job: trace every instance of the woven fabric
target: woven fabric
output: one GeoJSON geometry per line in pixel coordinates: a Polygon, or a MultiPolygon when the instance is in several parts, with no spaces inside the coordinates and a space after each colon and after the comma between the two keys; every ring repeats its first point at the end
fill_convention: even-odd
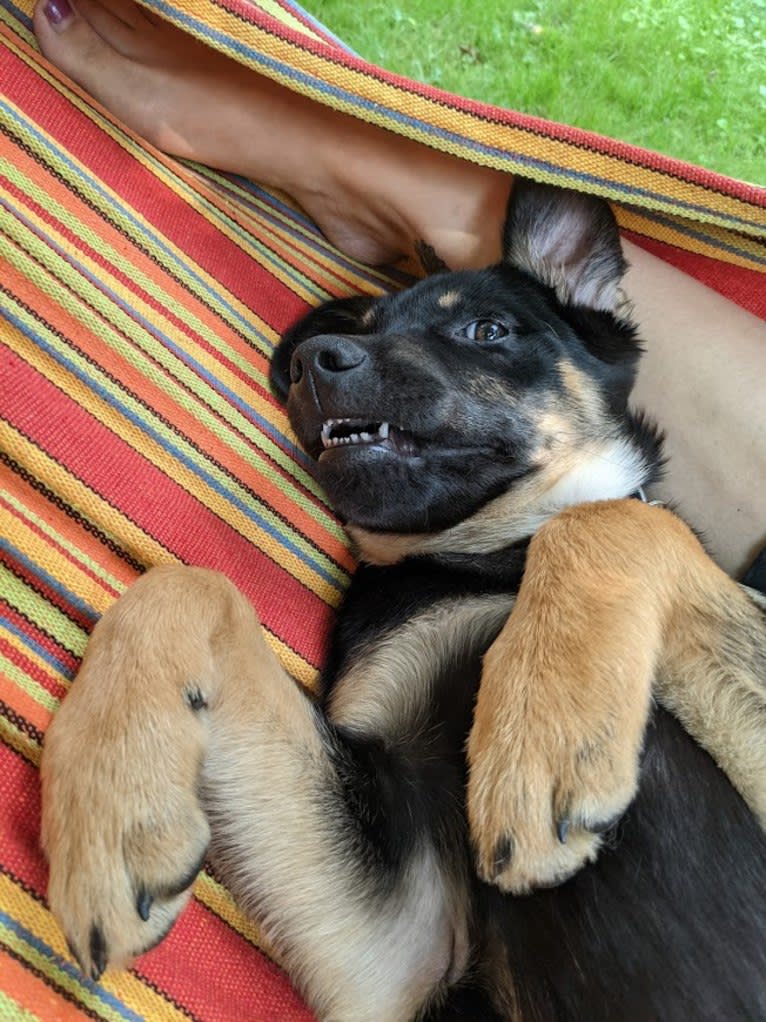
{"type": "Polygon", "coordinates": [[[212,46],[274,80],[321,103],[475,163],[604,196],[611,200],[626,236],[766,319],[766,290],[760,277],[766,270],[766,188],[739,181],[603,136],[458,97],[377,68],[354,55],[285,0],[255,3],[250,0],[192,0],[171,4],[164,0],[140,0],[144,5],[212,46]]]}
{"type": "MultiPolygon", "coordinates": [[[[39,847],[39,760],[42,735],[73,676],[97,616],[149,565],[169,560],[206,565],[228,573],[253,602],[276,650],[291,673],[308,687],[315,681],[332,617],[353,566],[343,535],[324,502],[265,382],[269,353],[280,332],[306,307],[328,297],[401,285],[402,275],[372,271],[338,255],[286,200],[239,179],[184,165],[145,146],[39,58],[30,30],[29,5],[0,0],[0,683],[0,1019],[299,1020],[311,1018],[283,976],[260,951],[262,940],[209,870],[197,880],[191,905],[166,941],[129,971],[92,983],[72,963],[45,903],[46,869],[39,847]]],[[[298,9],[274,0],[188,0],[175,6],[152,0],[151,7],[221,50],[315,99],[477,162],[600,192],[621,203],[618,215],[633,237],[766,317],[763,282],[766,199],[764,191],[591,135],[448,96],[365,65],[298,9]]]]}

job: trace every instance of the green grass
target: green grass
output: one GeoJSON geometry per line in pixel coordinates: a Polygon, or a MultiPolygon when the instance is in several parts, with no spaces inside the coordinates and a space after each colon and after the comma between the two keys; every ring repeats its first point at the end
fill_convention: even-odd
{"type": "Polygon", "coordinates": [[[462,0],[461,4],[432,0],[360,3],[356,0],[307,0],[312,12],[362,56],[391,70],[459,94],[588,129],[672,155],[745,180],[766,184],[766,0],[631,0],[623,5],[606,0],[462,0]]]}

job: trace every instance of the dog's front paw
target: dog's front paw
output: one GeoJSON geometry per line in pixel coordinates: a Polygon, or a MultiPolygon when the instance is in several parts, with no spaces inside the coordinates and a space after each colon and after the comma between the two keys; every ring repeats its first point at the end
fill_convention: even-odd
{"type": "Polygon", "coordinates": [[[632,699],[607,680],[591,677],[575,663],[557,664],[548,657],[532,664],[516,661],[500,641],[487,655],[468,752],[469,764],[468,811],[479,876],[504,891],[517,894],[562,883],[597,855],[604,832],[613,826],[631,802],[637,790],[639,758],[647,712],[647,700],[644,693],[632,699]]]}
{"type": "Polygon", "coordinates": [[[151,676],[137,669],[128,649],[100,641],[95,634],[86,662],[46,735],[41,769],[43,788],[43,845],[50,863],[49,903],[67,938],[70,951],[84,972],[96,980],[107,967],[121,968],[162,939],[188,900],[191,885],[202,863],[209,840],[209,827],[196,795],[207,729],[202,706],[169,677],[174,671],[172,664],[159,664],[151,676]]]}

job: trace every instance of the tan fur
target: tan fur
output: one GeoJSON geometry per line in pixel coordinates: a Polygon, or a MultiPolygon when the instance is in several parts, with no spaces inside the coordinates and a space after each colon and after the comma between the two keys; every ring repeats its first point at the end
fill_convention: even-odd
{"type": "Polygon", "coordinates": [[[313,703],[279,666],[246,599],[221,575],[197,568],[155,567],[126,593],[95,628],[82,669],[47,735],[43,758],[43,841],[50,863],[49,901],[84,969],[94,967],[89,938],[94,921],[103,929],[111,967],[121,967],[160,938],[186,902],[189,892],[167,898],[157,894],[147,923],[138,916],[135,902],[142,887],[154,892],[195,869],[211,835],[206,812],[214,833],[213,860],[243,908],[259,921],[273,949],[320,1018],[334,1022],[405,1022],[443,978],[460,976],[468,954],[465,906],[456,902],[453,888],[427,845],[413,853],[400,886],[385,902],[370,896],[353,854],[344,855],[337,834],[327,823],[324,795],[336,783],[313,703]],[[186,692],[202,694],[208,707],[195,712],[187,703],[186,692]],[[422,932],[429,933],[428,951],[423,955],[422,932]]]}
{"type": "Polygon", "coordinates": [[[481,872],[505,890],[520,893],[562,877],[596,855],[600,839],[586,828],[606,822],[625,808],[635,793],[640,750],[655,676],[658,696],[679,716],[693,736],[715,757],[764,823],[766,802],[766,630],[762,613],[710,559],[689,529],[669,511],[630,500],[579,505],[551,520],[533,539],[524,579],[511,618],[487,654],[468,751],[470,765],[469,818],[481,872]],[[498,851],[510,835],[514,851],[504,869],[498,861],[498,851]],[[565,844],[559,840],[556,823],[565,818],[572,821],[565,844]]]}
{"type": "Polygon", "coordinates": [[[481,650],[509,615],[514,598],[503,595],[490,595],[471,599],[445,600],[417,616],[361,654],[354,667],[335,682],[328,704],[328,715],[333,722],[365,734],[376,734],[389,743],[416,733],[433,691],[433,681],[444,668],[469,650],[481,650]]]}
{"type": "MultiPolygon", "coordinates": [[[[563,453],[559,450],[525,481],[518,481],[512,489],[489,502],[476,513],[455,526],[435,533],[407,534],[373,532],[351,525],[347,528],[363,560],[374,564],[393,564],[407,556],[440,552],[487,553],[500,549],[533,533],[549,519],[564,508],[584,500],[605,499],[621,495],[638,485],[646,470],[633,448],[618,439],[607,439],[579,447],[573,443],[563,453]]],[[[558,429],[558,423],[553,419],[551,428],[558,429]]]]}
{"type": "Polygon", "coordinates": [[[460,301],[462,297],[459,291],[450,290],[440,296],[437,303],[442,309],[449,310],[453,308],[460,301]]]}

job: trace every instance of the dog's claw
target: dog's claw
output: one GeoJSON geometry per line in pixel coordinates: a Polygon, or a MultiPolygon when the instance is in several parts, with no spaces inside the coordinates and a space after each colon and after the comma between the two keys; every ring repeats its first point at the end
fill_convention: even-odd
{"type": "Polygon", "coordinates": [[[91,966],[90,975],[94,983],[98,981],[105,970],[108,958],[106,942],[103,934],[100,928],[94,923],[90,932],[90,953],[92,965],[91,966]]]}
{"type": "Polygon", "coordinates": [[[144,889],[142,888],[138,895],[136,905],[138,913],[143,921],[148,921],[153,900],[152,896],[144,889]]]}
{"type": "Polygon", "coordinates": [[[77,964],[81,972],[85,973],[85,968],[82,960],[69,938],[66,938],[66,945],[71,957],[77,964]]]}
{"type": "Polygon", "coordinates": [[[623,813],[618,813],[613,816],[604,820],[589,824],[587,829],[592,833],[597,834],[603,834],[613,829],[618,823],[622,817],[623,813]]]}
{"type": "Polygon", "coordinates": [[[571,822],[567,816],[558,821],[557,826],[557,833],[558,839],[561,844],[566,844],[571,822]]]}
{"type": "Polygon", "coordinates": [[[505,870],[510,863],[513,856],[514,846],[513,838],[509,833],[497,843],[494,852],[494,856],[492,868],[492,875],[491,879],[494,880],[505,870]]]}

